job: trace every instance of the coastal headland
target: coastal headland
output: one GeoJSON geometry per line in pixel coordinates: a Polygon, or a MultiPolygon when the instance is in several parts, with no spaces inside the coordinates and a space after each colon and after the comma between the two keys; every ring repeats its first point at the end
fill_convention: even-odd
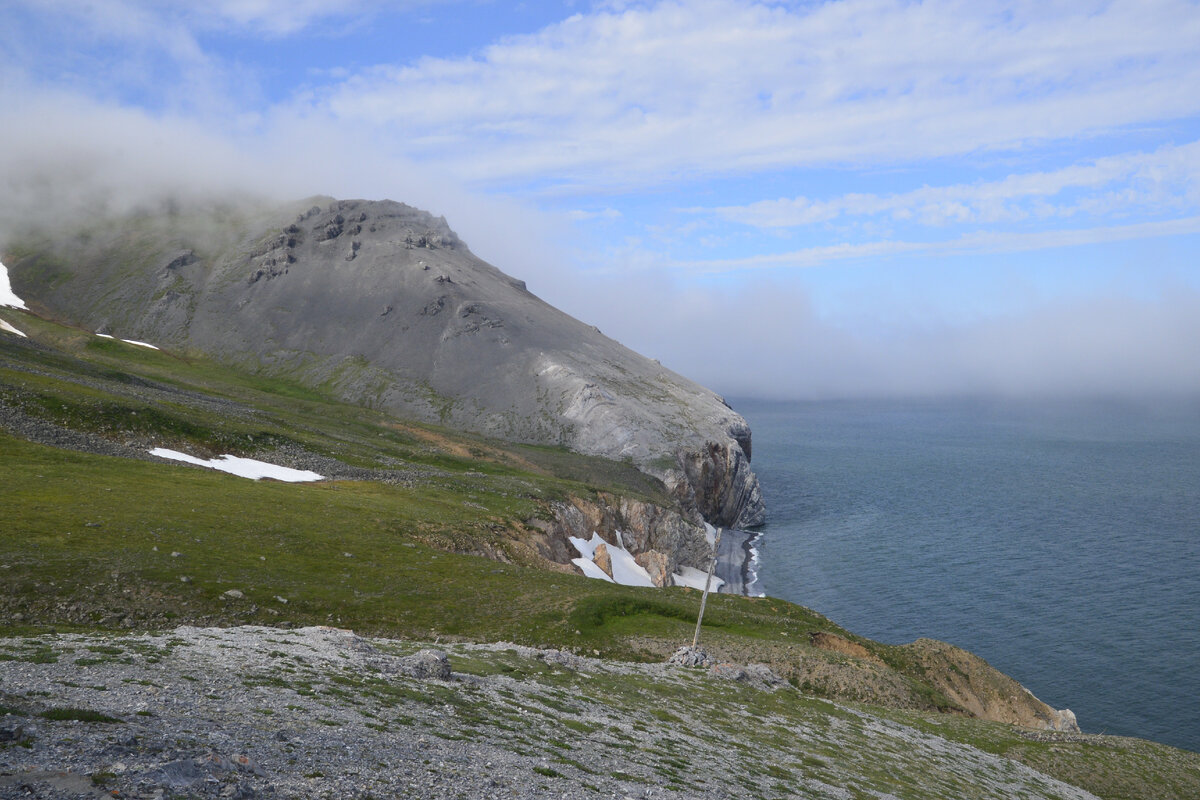
{"type": "MultiPolygon", "coordinates": [[[[7,513],[0,543],[0,740],[0,797],[33,788],[53,797],[87,792],[75,777],[86,772],[95,790],[147,796],[204,785],[237,797],[274,790],[301,796],[374,790],[337,748],[398,766],[379,773],[376,791],[425,786],[427,796],[530,790],[516,775],[569,796],[660,787],[676,796],[721,796],[735,782],[757,797],[783,791],[820,796],[923,788],[922,797],[953,796],[955,781],[974,780],[981,796],[1007,796],[995,776],[1007,771],[1032,796],[1105,797],[1104,787],[1154,780],[1178,797],[1194,796],[1195,760],[1178,750],[1077,734],[1068,715],[1050,708],[980,659],[939,641],[890,646],[859,637],[809,609],[757,594],[752,535],[737,527],[760,521],[765,508],[750,466],[750,428],[716,396],[655,373],[608,384],[587,380],[564,394],[534,392],[551,441],[516,435],[478,399],[427,391],[411,417],[388,404],[390,383],[368,361],[308,354],[272,363],[283,327],[261,332],[264,349],[217,357],[158,319],[199,318],[207,297],[243,296],[260,282],[304,273],[283,251],[269,280],[259,245],[161,259],[163,244],[179,243],[147,221],[149,236],[104,227],[73,257],[26,243],[2,256],[24,307],[0,307],[0,493],[7,513]],[[710,596],[703,638],[711,666],[682,672],[663,663],[691,636],[701,592],[687,578],[708,567],[712,527],[724,527],[717,574],[733,593],[710,596]],[[649,577],[644,588],[583,576],[578,542],[589,542],[592,565],[634,565],[649,577]],[[444,650],[449,671],[415,675],[407,659],[422,648],[444,650]],[[703,756],[719,740],[745,754],[734,766],[715,766],[703,756]],[[619,448],[609,442],[617,412],[642,420],[619,448]],[[75,295],[106,282],[117,287],[108,306],[75,295]],[[505,712],[538,721],[538,733],[512,734],[505,712]],[[146,275],[156,276],[166,305],[139,294],[146,275]],[[1089,757],[1065,766],[1052,756],[1063,748],[1089,757]],[[677,409],[667,425],[650,423],[664,404],[677,409]],[[648,733],[655,748],[626,747],[648,733]],[[894,767],[866,766],[886,753],[894,767]]],[[[459,339],[520,327],[511,306],[499,325],[481,325],[465,300],[431,341],[453,353],[459,339]]],[[[333,204],[308,218],[307,241],[339,243],[323,215],[368,209],[333,204]]],[[[445,263],[443,285],[472,283],[445,263]]],[[[372,263],[352,242],[341,261],[372,263]]]]}

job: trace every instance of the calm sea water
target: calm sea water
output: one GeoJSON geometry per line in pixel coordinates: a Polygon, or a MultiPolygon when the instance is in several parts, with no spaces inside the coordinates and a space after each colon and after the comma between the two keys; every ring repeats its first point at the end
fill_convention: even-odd
{"type": "Polygon", "coordinates": [[[766,495],[769,519],[761,545],[761,577],[768,593],[814,608],[852,631],[891,644],[925,636],[948,641],[979,654],[1054,707],[1074,709],[1084,731],[1137,736],[1200,751],[1200,404],[938,401],[852,401],[781,404],[742,400],[733,404],[754,429],[753,463],[766,495]]]}

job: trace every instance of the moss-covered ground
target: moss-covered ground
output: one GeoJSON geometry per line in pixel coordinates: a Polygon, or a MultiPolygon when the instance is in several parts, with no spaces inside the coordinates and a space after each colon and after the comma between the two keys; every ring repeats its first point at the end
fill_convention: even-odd
{"type": "MultiPolygon", "coordinates": [[[[27,441],[17,425],[0,426],[0,637],[64,630],[165,629],[184,622],[223,625],[251,623],[281,627],[330,624],[372,635],[440,642],[510,642],[634,660],[653,660],[690,639],[700,595],[694,591],[626,588],[538,567],[525,544],[554,501],[606,492],[670,504],[663,486],[627,465],[579,456],[560,449],[517,445],[404,420],[335,401],[305,387],[230,370],[205,360],[131,346],[5,308],[1,316],[31,335],[28,341],[0,334],[0,412],[145,449],[149,443],[202,455],[229,453],[266,458],[270,453],[302,451],[391,477],[292,484],[257,482],[193,467],[83,452],[27,441]]],[[[954,715],[873,708],[869,714],[1029,765],[1106,798],[1200,797],[1200,756],[1136,740],[1032,741],[1009,727],[954,715]]],[[[775,599],[711,596],[705,619],[705,640],[722,651],[782,658],[834,658],[807,645],[809,633],[824,630],[861,644],[907,676],[929,709],[944,705],[937,692],[906,671],[895,651],[857,637],[809,609],[775,599]]],[[[799,753],[793,763],[768,764],[782,797],[832,764],[884,758],[885,753],[799,753]]],[[[740,687],[707,699],[736,722],[752,702],[756,718],[776,713],[774,695],[742,696],[740,687]]],[[[710,688],[627,685],[604,687],[606,692],[642,691],[661,715],[675,714],[665,692],[698,696],[710,688]]],[[[851,724],[841,708],[812,699],[813,724],[851,724]]],[[[735,727],[750,763],[758,736],[770,736],[771,727],[735,727]]],[[[665,780],[686,767],[675,752],[656,754],[665,780]]],[[[939,796],[953,796],[953,775],[939,777],[939,796]]],[[[852,796],[869,796],[886,784],[867,781],[852,796]]],[[[43,649],[25,653],[30,660],[54,655],[43,649]]],[[[564,750],[557,770],[574,758],[564,750]]],[[[478,668],[503,668],[493,658],[478,668]]]]}

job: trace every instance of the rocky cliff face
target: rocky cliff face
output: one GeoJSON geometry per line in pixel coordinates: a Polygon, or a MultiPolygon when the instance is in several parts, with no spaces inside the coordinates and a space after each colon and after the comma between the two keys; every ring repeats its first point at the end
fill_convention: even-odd
{"type": "Polygon", "coordinates": [[[73,236],[34,236],[10,245],[4,257],[16,291],[40,312],[84,326],[184,352],[199,352],[235,365],[295,379],[357,403],[510,440],[562,445],[582,453],[629,461],[665,481],[690,521],[746,528],[764,522],[763,499],[750,464],[751,440],[747,424],[714,393],[633,352],[533,296],[524,285],[474,256],[442,219],[398,202],[321,201],[258,213],[150,214],[81,227],[73,236]]]}
{"type": "Polygon", "coordinates": [[[678,513],[647,502],[600,493],[594,501],[577,498],[554,505],[554,520],[541,526],[545,534],[544,554],[549,560],[559,563],[567,563],[578,554],[569,542],[569,536],[588,540],[595,531],[607,542],[622,546],[635,556],[638,563],[648,571],[657,586],[673,586],[671,575],[684,566],[706,570],[712,553],[703,528],[690,522],[678,513]]]}

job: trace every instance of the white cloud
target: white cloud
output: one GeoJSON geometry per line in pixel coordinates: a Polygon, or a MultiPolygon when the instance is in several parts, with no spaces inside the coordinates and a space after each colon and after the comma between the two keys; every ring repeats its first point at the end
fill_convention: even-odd
{"type": "Polygon", "coordinates": [[[784,399],[871,396],[1004,395],[1021,396],[1093,395],[1140,396],[1200,394],[1200,362],[1195,357],[1195,342],[1200,341],[1200,290],[1193,284],[1153,279],[1145,296],[1134,296],[1119,286],[1096,286],[1079,296],[1045,299],[1011,311],[951,320],[936,316],[873,328],[822,315],[804,289],[786,281],[771,279],[734,286],[686,287],[653,275],[635,284],[592,276],[577,291],[595,305],[614,309],[604,329],[617,328],[626,343],[685,375],[727,395],[784,399]],[[664,336],[662,331],[682,331],[686,335],[664,336]]]}
{"type": "Polygon", "coordinates": [[[1072,137],[1140,123],[1182,118],[1200,112],[1200,94],[1179,91],[1181,86],[1200,85],[1200,15],[1188,0],[1000,4],[943,0],[909,3],[861,0],[793,6],[716,0],[672,2],[578,15],[533,34],[503,40],[468,58],[425,58],[406,65],[383,65],[355,76],[316,100],[336,120],[383,127],[408,141],[411,156],[442,164],[466,180],[487,182],[558,175],[563,182],[639,184],[681,174],[700,175],[845,162],[857,163],[928,158],[1072,137]]]}
{"type": "Polygon", "coordinates": [[[192,12],[209,24],[218,20],[280,36],[291,34],[303,29],[319,19],[357,15],[378,4],[361,2],[349,3],[344,0],[216,0],[193,6],[192,12]]]}
{"type": "MultiPolygon", "coordinates": [[[[771,269],[794,269],[824,266],[843,261],[874,259],[903,255],[956,256],[1022,252],[1072,246],[1089,245],[1200,233],[1200,215],[1167,220],[1117,225],[1029,232],[977,231],[946,240],[925,241],[886,240],[853,242],[816,246],[778,253],[763,253],[739,258],[678,261],[662,259],[643,259],[642,268],[666,269],[680,274],[709,275],[771,269]]],[[[631,271],[637,268],[631,261],[613,263],[613,271],[631,271]]]]}
{"type": "MultiPolygon", "coordinates": [[[[255,64],[247,78],[202,45],[226,30],[261,32],[266,43],[331,20],[350,26],[383,6],[261,0],[181,7],[111,0],[60,2],[49,8],[72,24],[53,47],[31,47],[0,23],[0,231],[33,218],[123,208],[181,190],[207,196],[249,191],[289,200],[312,193],[399,199],[445,215],[477,254],[527,282],[533,291],[652,357],[722,391],[787,395],[980,390],[1077,385],[1091,389],[1128,385],[1200,388],[1194,353],[1200,309],[1194,288],[1147,300],[1102,296],[1082,286],[1069,303],[929,330],[915,326],[883,338],[821,314],[787,268],[856,263],[885,274],[897,256],[950,256],[1013,252],[1200,232],[1196,143],[1096,159],[992,181],[881,191],[864,178],[865,191],[713,209],[684,226],[648,191],[627,208],[611,187],[673,185],[719,175],[749,181],[756,173],[816,166],[899,165],[917,175],[924,160],[952,156],[974,164],[979,152],[1007,150],[1045,163],[1097,133],[1163,125],[1200,114],[1200,26],[1196,3],[1174,0],[1021,3],[865,0],[792,4],[719,0],[605,5],[528,35],[511,37],[464,57],[401,59],[339,79],[336,65],[319,77],[333,89],[305,89],[300,76],[287,102],[267,104],[255,88],[255,64]],[[835,233],[787,253],[764,252],[780,240],[757,235],[741,259],[690,260],[670,253],[709,242],[729,253],[737,242],[717,216],[767,228],[826,223],[835,233]],[[557,183],[576,191],[555,211],[542,212],[470,190],[550,192],[557,183]],[[582,274],[565,254],[591,226],[600,267],[582,274]],[[892,220],[949,226],[937,242],[888,232],[892,220]],[[1069,230],[1009,230],[991,223],[1023,219],[1075,225],[1069,230]]],[[[887,304],[872,301],[859,311],[864,318],[887,304]]]]}
{"type": "Polygon", "coordinates": [[[1181,146],[1168,146],[1151,153],[1135,153],[1109,157],[1052,171],[1010,175],[1004,180],[921,188],[889,195],[854,193],[822,201],[802,197],[760,201],[746,205],[687,210],[694,213],[711,213],[724,219],[761,228],[788,228],[831,222],[844,217],[888,216],[897,220],[914,220],[931,227],[963,222],[990,223],[1051,216],[1070,217],[1082,211],[1094,214],[1188,208],[1200,207],[1200,141],[1181,146]],[[1089,193],[1082,197],[1068,196],[1056,205],[1048,202],[1057,196],[1077,191],[1089,193]]]}
{"type": "Polygon", "coordinates": [[[0,86],[0,248],[8,235],[31,224],[72,224],[96,214],[121,212],[174,197],[205,200],[252,197],[281,203],[320,193],[344,198],[397,199],[445,216],[477,255],[524,277],[560,270],[565,259],[553,242],[566,239],[569,221],[537,211],[518,201],[471,192],[441,172],[415,164],[395,153],[386,141],[332,124],[324,118],[271,114],[244,128],[219,128],[185,115],[157,114],[96,101],[77,93],[12,82],[0,86]]]}
{"type": "Polygon", "coordinates": [[[568,218],[575,222],[581,222],[593,220],[614,220],[622,218],[621,212],[612,208],[605,208],[600,210],[587,210],[577,209],[567,212],[568,218]]]}

